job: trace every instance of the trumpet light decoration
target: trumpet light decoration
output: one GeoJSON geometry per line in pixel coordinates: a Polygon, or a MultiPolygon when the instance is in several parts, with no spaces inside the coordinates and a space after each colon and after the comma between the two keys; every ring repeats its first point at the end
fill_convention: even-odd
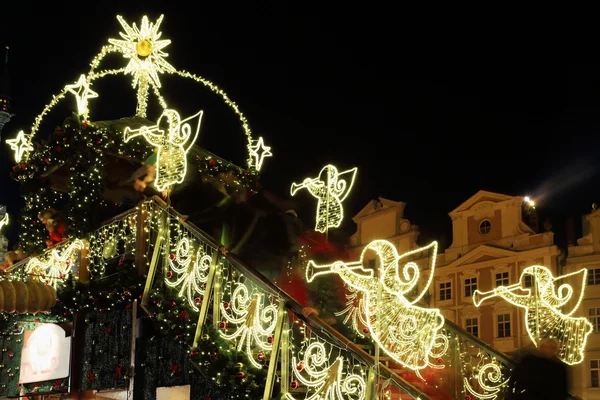
{"type": "Polygon", "coordinates": [[[365,296],[364,318],[372,338],[386,354],[404,366],[417,371],[428,366],[440,367],[439,363],[433,364],[430,359],[439,359],[448,349],[448,337],[439,332],[445,321],[439,310],[421,307],[415,304],[428,292],[433,277],[438,245],[436,241],[422,248],[400,255],[392,243],[384,240],[375,240],[366,246],[358,262],[345,262],[339,261],[325,265],[318,265],[312,260],[307,263],[306,280],[311,283],[317,276],[328,274],[337,274],[352,289],[365,296]],[[417,287],[420,273],[418,265],[412,261],[406,261],[417,253],[430,251],[429,275],[422,289],[414,299],[410,300],[405,296],[417,287]],[[368,251],[373,251],[378,259],[378,271],[364,267],[365,256],[368,251]]]}
{"type": "Polygon", "coordinates": [[[587,279],[587,268],[557,277],[553,277],[552,273],[548,268],[541,266],[532,266],[524,269],[517,284],[506,286],[500,286],[490,291],[484,292],[475,289],[473,296],[474,305],[478,307],[485,301],[495,297],[499,297],[514,305],[525,309],[525,315],[526,329],[533,343],[537,345],[540,340],[548,338],[556,339],[559,344],[559,352],[558,357],[564,362],[570,365],[581,363],[584,359],[585,346],[589,335],[593,330],[592,324],[585,317],[573,317],[583,298],[587,279]],[[577,276],[581,276],[581,291],[570,312],[566,313],[561,310],[573,299],[574,289],[569,283],[562,283],[557,288],[557,281],[577,276]],[[529,288],[524,284],[527,277],[532,277],[533,287],[529,288]]]}
{"type": "Polygon", "coordinates": [[[340,226],[344,216],[342,203],[347,197],[353,186],[356,177],[357,169],[356,167],[340,173],[334,165],[327,165],[321,169],[319,175],[315,178],[306,178],[301,184],[292,183],[290,194],[294,196],[299,189],[307,189],[309,193],[318,199],[315,230],[324,233],[330,228],[336,228],[340,226]]]}

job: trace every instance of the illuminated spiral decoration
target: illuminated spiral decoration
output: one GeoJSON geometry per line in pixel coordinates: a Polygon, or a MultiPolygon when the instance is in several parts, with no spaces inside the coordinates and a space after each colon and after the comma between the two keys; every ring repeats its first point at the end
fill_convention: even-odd
{"type": "MultiPolygon", "coordinates": [[[[305,349],[301,364],[295,355],[292,359],[292,364],[297,367],[292,368],[295,377],[300,383],[310,389],[309,393],[304,397],[308,400],[364,400],[366,393],[366,383],[363,377],[353,373],[348,373],[344,372],[345,359],[341,356],[336,358],[333,363],[329,363],[330,355],[322,342],[314,341],[305,349]]],[[[295,399],[290,393],[286,393],[286,399],[295,399]]]]}
{"type": "Polygon", "coordinates": [[[186,300],[190,307],[195,311],[199,311],[198,306],[201,302],[205,293],[204,285],[207,281],[212,259],[200,246],[196,251],[194,257],[192,257],[194,251],[190,243],[189,239],[184,237],[178,241],[174,255],[169,257],[168,264],[169,269],[166,274],[165,282],[168,287],[179,289],[178,295],[186,300]]]}
{"type": "Polygon", "coordinates": [[[253,350],[268,351],[272,350],[272,343],[267,339],[274,334],[277,321],[277,308],[275,304],[264,305],[265,300],[265,296],[259,293],[252,294],[246,285],[242,283],[237,283],[237,286],[233,292],[230,300],[227,304],[221,303],[220,307],[221,313],[226,322],[235,326],[234,331],[229,334],[223,331],[219,332],[224,339],[233,342],[237,342],[237,351],[245,351],[251,364],[257,368],[261,368],[262,364],[257,361],[253,354],[253,350]]]}
{"type": "Polygon", "coordinates": [[[474,396],[475,396],[479,399],[486,400],[495,400],[507,384],[509,379],[504,377],[500,365],[493,361],[484,365],[480,368],[477,374],[477,381],[480,391],[476,391],[465,376],[464,381],[464,385],[466,390],[474,396]]]}

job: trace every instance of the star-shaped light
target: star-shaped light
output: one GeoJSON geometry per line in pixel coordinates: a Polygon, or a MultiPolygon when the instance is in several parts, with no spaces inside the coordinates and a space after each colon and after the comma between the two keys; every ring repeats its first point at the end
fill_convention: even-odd
{"type": "Polygon", "coordinates": [[[25,132],[21,130],[18,134],[16,138],[7,140],[6,141],[7,144],[10,145],[11,149],[15,151],[15,161],[20,162],[25,152],[33,151],[33,147],[25,136],[25,132]]]}
{"type": "Polygon", "coordinates": [[[261,136],[253,145],[249,145],[248,147],[250,151],[250,156],[254,158],[254,164],[250,166],[254,168],[258,171],[260,171],[265,157],[269,157],[273,155],[271,152],[271,147],[265,146],[264,141],[261,136]]]}
{"type": "Polygon", "coordinates": [[[134,75],[133,86],[135,88],[141,80],[148,81],[157,87],[161,86],[158,74],[166,72],[175,72],[175,68],[164,59],[169,55],[161,50],[172,42],[169,40],[159,40],[161,34],[158,30],[163,18],[162,14],[155,23],[150,23],[146,16],[143,17],[140,30],[136,27],[135,23],[130,26],[121,16],[116,16],[126,33],[119,33],[124,40],[116,39],[109,39],[109,43],[113,44],[122,53],[124,57],[130,59],[125,72],[134,75]]]}
{"type": "Polygon", "coordinates": [[[9,221],[9,214],[7,213],[6,212],[4,216],[0,221],[0,232],[4,226],[8,225],[9,221]]]}
{"type": "Polygon", "coordinates": [[[90,89],[89,84],[86,79],[85,75],[82,74],[79,79],[75,84],[67,85],[65,88],[70,92],[75,95],[77,103],[78,110],[78,114],[87,117],[88,111],[88,99],[93,98],[97,98],[98,94],[90,89]]]}

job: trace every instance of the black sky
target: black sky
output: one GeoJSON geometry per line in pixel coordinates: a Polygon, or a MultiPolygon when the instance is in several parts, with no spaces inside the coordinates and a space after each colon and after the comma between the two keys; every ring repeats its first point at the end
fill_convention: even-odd
{"type": "MultiPolygon", "coordinates": [[[[286,196],[291,182],[317,173],[325,163],[359,167],[358,181],[347,203],[348,215],[354,215],[370,200],[379,196],[407,202],[406,215],[431,237],[449,241],[451,223],[448,213],[480,189],[516,195],[531,195],[537,200],[541,214],[550,216],[559,234],[567,214],[579,219],[599,197],[597,168],[600,142],[600,65],[584,56],[592,51],[572,30],[568,37],[533,28],[528,32],[516,33],[507,22],[483,31],[484,20],[472,28],[456,20],[440,25],[423,15],[401,14],[382,8],[343,10],[280,5],[196,4],[194,9],[177,9],[174,2],[157,6],[119,5],[103,2],[68,7],[43,9],[16,3],[0,11],[0,43],[10,45],[10,70],[15,117],[2,133],[0,203],[8,204],[11,213],[19,209],[16,185],[8,177],[12,155],[4,141],[29,126],[53,94],[88,70],[89,61],[109,39],[122,30],[115,17],[119,13],[128,21],[139,23],[145,13],[153,20],[164,12],[163,37],[173,40],[166,50],[173,65],[213,80],[235,100],[248,118],[253,132],[263,135],[275,154],[265,162],[262,185],[286,196]]],[[[235,117],[213,93],[190,81],[166,76],[161,78],[168,103],[185,114],[205,109],[205,118],[198,143],[217,154],[242,164],[244,159],[244,135],[235,117]]],[[[128,78],[111,78],[95,86],[101,97],[91,101],[92,119],[115,119],[135,113],[135,97],[128,78]]],[[[67,103],[49,116],[40,136],[64,120],[71,105],[67,103]]],[[[312,219],[315,204],[307,195],[303,214],[312,219]]],[[[110,64],[123,67],[127,61],[114,55],[110,64]]]]}

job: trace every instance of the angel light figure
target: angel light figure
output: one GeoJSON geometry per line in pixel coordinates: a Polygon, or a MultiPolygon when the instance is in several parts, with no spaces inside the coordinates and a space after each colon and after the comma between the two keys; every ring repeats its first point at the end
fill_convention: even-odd
{"type": "Polygon", "coordinates": [[[445,321],[439,310],[420,307],[415,304],[427,293],[433,277],[437,252],[437,242],[433,242],[425,247],[400,255],[392,243],[384,240],[375,240],[364,248],[360,261],[347,263],[339,261],[326,265],[316,265],[312,260],[307,264],[306,277],[310,283],[316,276],[333,273],[338,274],[348,286],[364,294],[365,304],[365,319],[372,338],[390,357],[404,366],[417,371],[431,365],[430,357],[440,358],[448,348],[448,338],[439,332],[445,321]],[[431,250],[429,276],[421,292],[411,301],[405,296],[416,287],[419,279],[419,268],[415,262],[410,261],[401,266],[401,261],[420,252],[431,250]],[[374,251],[378,259],[378,276],[374,276],[376,271],[363,268],[366,251],[374,251]]]}
{"type": "Polygon", "coordinates": [[[321,169],[318,177],[314,178],[307,178],[300,184],[292,183],[291,190],[291,194],[293,197],[298,190],[306,188],[312,195],[318,199],[315,230],[324,233],[331,227],[336,228],[340,226],[343,219],[343,213],[342,202],[345,200],[353,186],[357,171],[356,167],[340,173],[334,165],[327,165],[321,169]]]}
{"type": "Polygon", "coordinates": [[[142,136],[152,145],[158,148],[156,167],[156,175],[155,186],[159,191],[163,191],[172,185],[182,183],[186,174],[187,168],[186,155],[195,142],[198,136],[203,112],[201,111],[188,118],[181,120],[179,113],[174,110],[166,109],[161,116],[155,126],[148,127],[146,126],[133,130],[127,127],[124,133],[124,141],[127,142],[133,138],[138,136],[142,136]],[[189,122],[197,117],[198,121],[194,134],[192,134],[192,128],[189,122]]]}
{"type": "Polygon", "coordinates": [[[473,295],[473,299],[475,306],[479,307],[483,301],[498,296],[512,304],[525,309],[526,328],[529,335],[534,344],[545,338],[555,338],[559,343],[559,352],[558,357],[564,362],[570,365],[581,363],[584,358],[584,352],[587,339],[593,328],[592,324],[585,317],[572,317],[573,313],[577,310],[583,298],[585,286],[587,281],[587,269],[563,275],[555,278],[547,267],[539,266],[532,266],[524,269],[521,275],[519,283],[508,286],[501,286],[487,292],[475,291],[473,295]],[[573,287],[565,283],[555,288],[555,282],[579,274],[582,278],[582,289],[578,299],[570,312],[565,314],[561,310],[571,299],[573,295],[573,287]],[[525,282],[528,277],[532,278],[533,288],[528,288],[525,282]],[[524,294],[515,293],[520,291],[524,294]]]}

